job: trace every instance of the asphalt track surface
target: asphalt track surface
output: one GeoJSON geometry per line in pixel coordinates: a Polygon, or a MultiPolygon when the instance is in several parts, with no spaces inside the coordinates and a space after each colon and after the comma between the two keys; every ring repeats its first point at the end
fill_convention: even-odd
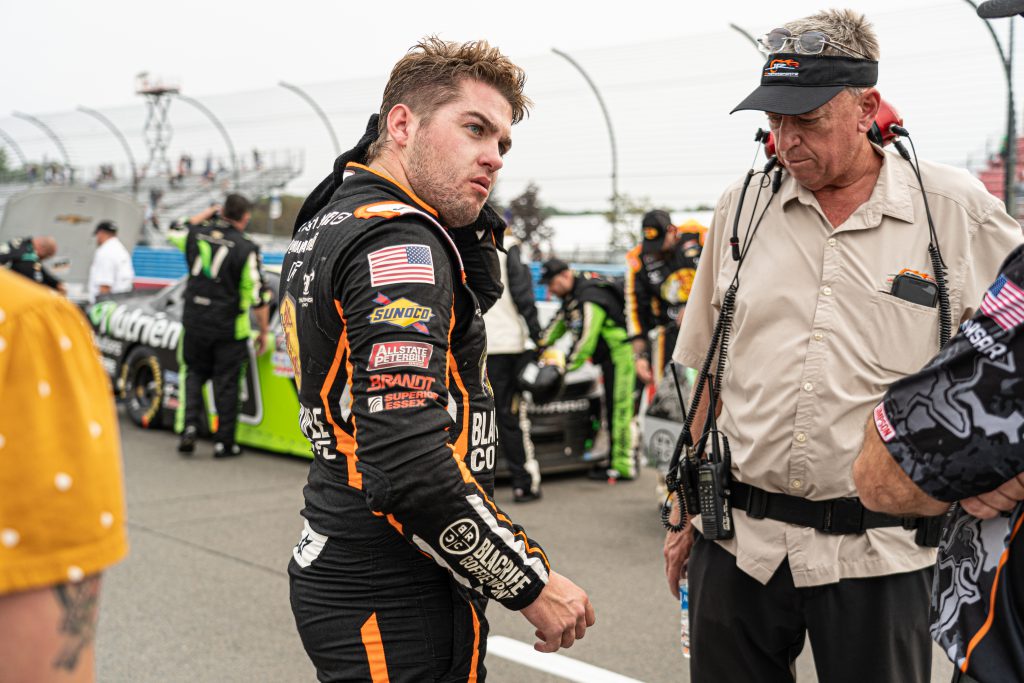
{"type": "MultiPolygon", "coordinates": [[[[187,459],[175,453],[176,437],[168,432],[142,431],[121,417],[131,555],[105,574],[97,639],[97,680],[105,682],[283,682],[316,681],[315,673],[300,644],[289,607],[286,566],[302,527],[300,513],[307,461],[250,450],[239,459],[213,460],[211,443],[200,441],[195,455],[187,459]]],[[[598,624],[560,658],[532,653],[533,629],[520,615],[492,604],[488,611],[493,639],[487,660],[488,682],[500,683],[584,681],[588,683],[677,682],[689,680],[679,649],[679,606],[668,593],[662,571],[662,531],[657,516],[653,473],[648,470],[635,482],[611,486],[575,475],[546,479],[542,501],[513,506],[509,488],[498,488],[497,502],[543,544],[555,568],[587,589],[595,606],[598,624]]],[[[937,649],[932,680],[937,683],[949,681],[951,666],[937,649]]],[[[798,665],[798,681],[816,681],[807,648],[798,665]]]]}

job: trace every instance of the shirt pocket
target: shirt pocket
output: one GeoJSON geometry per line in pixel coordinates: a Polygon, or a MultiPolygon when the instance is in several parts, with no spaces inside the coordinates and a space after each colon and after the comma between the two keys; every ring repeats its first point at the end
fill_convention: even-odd
{"type": "Polygon", "coordinates": [[[938,351],[938,308],[912,303],[896,297],[886,292],[876,292],[872,298],[868,325],[864,331],[869,350],[879,367],[903,376],[920,370],[938,351]]]}

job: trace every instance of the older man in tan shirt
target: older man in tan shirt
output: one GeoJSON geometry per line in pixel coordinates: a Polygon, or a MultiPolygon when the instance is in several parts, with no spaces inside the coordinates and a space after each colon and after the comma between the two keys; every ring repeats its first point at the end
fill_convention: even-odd
{"type": "MultiPolygon", "coordinates": [[[[725,293],[738,269],[728,243],[743,191],[747,192],[739,222],[741,239],[760,220],[740,272],[727,366],[720,382],[717,426],[731,443],[735,533],[733,539],[713,543],[688,528],[665,539],[666,574],[672,588],[689,573],[693,681],[793,681],[792,664],[810,634],[820,680],[906,683],[929,680],[928,598],[934,550],[916,545],[914,531],[868,514],[860,528],[834,528],[828,504],[803,504],[857,496],[850,470],[862,442],[864,422],[891,382],[920,368],[939,348],[940,309],[893,295],[893,278],[909,271],[934,284],[926,206],[911,164],[872,143],[867,136],[880,107],[876,89],[878,44],[870,24],[852,11],[827,11],[792,23],[765,36],[771,52],[762,74],[762,86],[736,109],[765,110],[785,173],[772,201],[756,203],[757,182],[728,188],[717,205],[674,356],[682,365],[702,366],[725,293]],[[821,522],[788,523],[776,511],[791,504],[823,512],[821,522]],[[757,488],[760,510],[750,512],[757,488]]],[[[1024,239],[1020,226],[966,171],[922,162],[921,174],[942,255],[952,324],[970,317],[1006,255],[1024,239]]]]}

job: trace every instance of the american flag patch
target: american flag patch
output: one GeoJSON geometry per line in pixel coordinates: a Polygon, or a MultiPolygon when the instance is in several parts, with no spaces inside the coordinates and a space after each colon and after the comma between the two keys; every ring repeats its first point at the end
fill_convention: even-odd
{"type": "Polygon", "coordinates": [[[433,263],[430,248],[425,245],[409,244],[383,248],[367,255],[370,267],[371,283],[374,287],[398,283],[414,283],[435,284],[433,263]]]}
{"type": "Polygon", "coordinates": [[[1002,329],[1008,331],[1024,322],[1024,290],[1007,279],[1005,275],[1000,275],[999,277],[986,293],[979,309],[993,320],[1002,329]]]}

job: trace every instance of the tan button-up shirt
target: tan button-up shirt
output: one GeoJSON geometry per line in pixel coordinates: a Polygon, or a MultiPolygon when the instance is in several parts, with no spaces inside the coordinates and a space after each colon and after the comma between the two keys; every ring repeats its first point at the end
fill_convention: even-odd
{"type": "MultiPolygon", "coordinates": [[[[850,469],[862,443],[867,417],[892,381],[917,370],[938,351],[939,310],[891,296],[892,278],[906,268],[934,277],[928,252],[929,232],[920,188],[909,164],[895,154],[876,149],[885,159],[871,197],[837,228],[830,226],[813,194],[787,175],[766,213],[742,266],[727,364],[721,394],[723,409],[717,425],[730,439],[735,479],[763,489],[818,501],[856,495],[850,469]]],[[[734,510],[735,538],[720,544],[736,556],[738,567],[764,584],[787,557],[798,588],[848,579],[912,571],[933,564],[935,551],[915,545],[912,532],[897,528],[872,529],[861,535],[833,535],[773,520],[749,518],[742,510],[734,510]]],[[[947,274],[953,326],[972,315],[1006,255],[1024,239],[1020,225],[965,171],[922,162],[922,174],[947,274]]],[[[691,367],[701,367],[724,295],[737,269],[728,245],[741,186],[738,182],[723,195],[716,209],[675,350],[674,360],[691,367]]],[[[748,229],[758,187],[756,180],[748,190],[738,228],[741,244],[748,229]]],[[[757,217],[771,191],[762,191],[757,217]]]]}

